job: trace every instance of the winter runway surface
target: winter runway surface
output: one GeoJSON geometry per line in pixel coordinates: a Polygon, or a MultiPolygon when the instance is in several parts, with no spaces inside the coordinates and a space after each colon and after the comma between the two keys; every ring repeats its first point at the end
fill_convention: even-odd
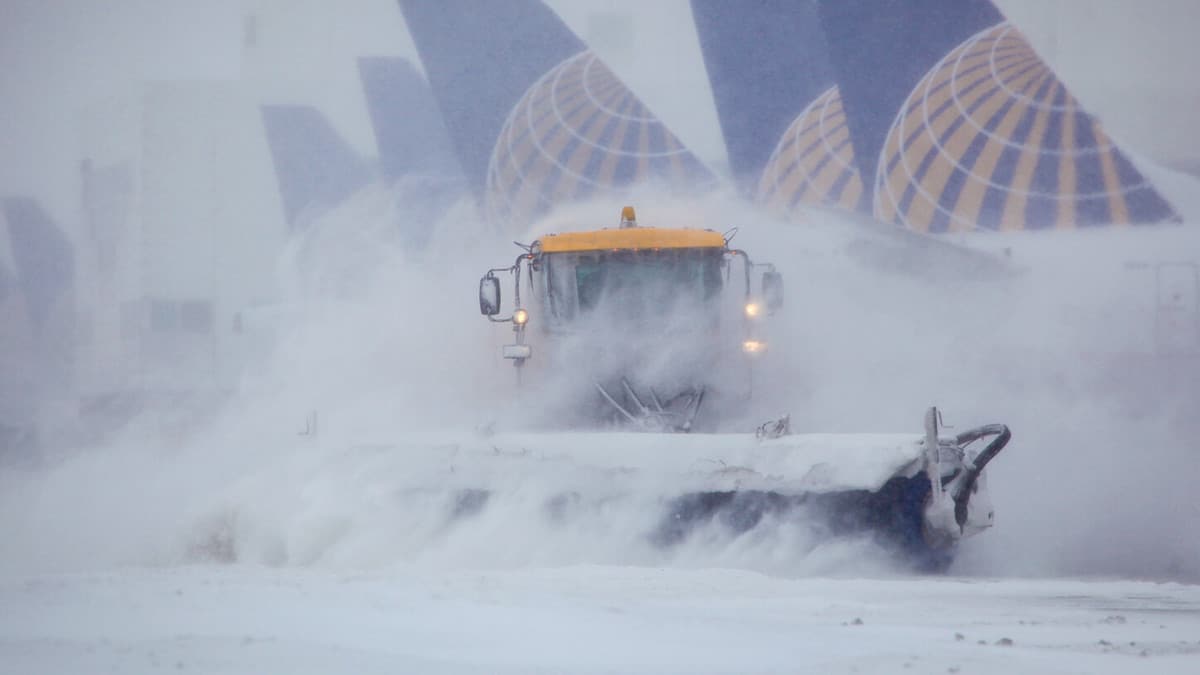
{"type": "Polygon", "coordinates": [[[127,569],[105,573],[5,578],[0,584],[0,671],[6,673],[498,673],[797,673],[1194,673],[1200,661],[1200,586],[1132,581],[1012,580],[945,578],[780,578],[747,571],[598,566],[442,571],[399,569],[359,574],[233,565],[127,569]]]}

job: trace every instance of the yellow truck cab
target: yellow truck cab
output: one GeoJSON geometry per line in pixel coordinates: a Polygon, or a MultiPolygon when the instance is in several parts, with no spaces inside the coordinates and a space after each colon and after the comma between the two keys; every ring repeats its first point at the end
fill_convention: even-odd
{"type": "Polygon", "coordinates": [[[515,341],[502,347],[502,355],[520,369],[533,360],[541,360],[558,375],[591,381],[589,388],[618,409],[621,417],[637,417],[644,407],[654,412],[659,395],[637,396],[633,382],[671,392],[690,391],[698,410],[715,363],[757,357],[765,348],[758,323],[782,305],[782,279],[771,264],[755,265],[743,251],[730,248],[728,236],[708,229],[639,227],[633,206],[624,207],[618,227],[544,235],[523,250],[511,267],[490,269],[480,281],[480,309],[491,321],[512,322],[515,341]],[[729,327],[724,291],[736,258],[740,258],[742,284],[736,328],[729,327]],[[506,272],[513,277],[513,300],[510,316],[501,318],[500,274],[506,272]],[[758,283],[753,285],[752,271],[762,268],[758,283]]]}

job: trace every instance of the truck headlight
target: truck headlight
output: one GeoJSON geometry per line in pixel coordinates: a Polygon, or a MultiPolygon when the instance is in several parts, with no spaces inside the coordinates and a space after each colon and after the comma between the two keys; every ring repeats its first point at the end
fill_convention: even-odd
{"type": "Polygon", "coordinates": [[[518,308],[513,313],[513,321],[516,325],[521,326],[527,323],[529,315],[526,309],[518,308]]]}
{"type": "Polygon", "coordinates": [[[749,354],[758,354],[766,351],[767,347],[766,343],[762,341],[751,339],[743,341],[742,346],[743,352],[749,354]]]}
{"type": "Polygon", "coordinates": [[[757,302],[752,301],[745,303],[744,311],[747,318],[756,318],[761,315],[762,309],[761,305],[757,302]]]}

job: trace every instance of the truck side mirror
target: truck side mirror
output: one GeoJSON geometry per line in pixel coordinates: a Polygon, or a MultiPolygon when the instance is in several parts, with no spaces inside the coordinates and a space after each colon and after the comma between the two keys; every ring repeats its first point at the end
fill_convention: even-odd
{"type": "Polygon", "coordinates": [[[489,273],[480,280],[479,295],[480,310],[483,315],[491,317],[499,313],[501,300],[499,279],[489,273]]]}
{"type": "Polygon", "coordinates": [[[782,275],[774,271],[768,271],[763,273],[761,285],[762,293],[764,299],[769,313],[773,313],[782,308],[784,295],[782,275]]]}

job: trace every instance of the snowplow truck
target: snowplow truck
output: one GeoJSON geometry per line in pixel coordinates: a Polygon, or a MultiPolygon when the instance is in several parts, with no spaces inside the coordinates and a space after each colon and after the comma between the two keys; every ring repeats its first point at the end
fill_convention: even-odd
{"type": "Polygon", "coordinates": [[[729,247],[728,236],[709,230],[638,227],[634,208],[626,206],[616,228],[546,235],[524,247],[512,267],[489,270],[480,281],[480,309],[490,320],[511,323],[515,340],[502,348],[503,357],[513,362],[521,388],[555,392],[549,399],[563,402],[550,415],[570,428],[619,426],[648,431],[717,430],[725,413],[751,397],[754,367],[766,354],[765,319],[783,306],[782,278],[771,264],[755,264],[744,251],[729,247]],[[512,274],[514,305],[510,315],[500,318],[500,273],[512,274]],[[742,290],[732,298],[725,291],[736,267],[742,290]]]}
{"type": "Polygon", "coordinates": [[[771,316],[783,310],[783,278],[773,264],[753,261],[747,252],[730,246],[736,227],[724,233],[694,228],[641,227],[633,207],[625,206],[616,227],[544,235],[522,249],[512,266],[489,269],[479,281],[479,307],[489,321],[511,324],[512,338],[500,352],[515,368],[514,387],[535,398],[546,419],[541,433],[500,434],[488,439],[493,461],[511,447],[516,456],[561,460],[555,465],[599,477],[610,493],[617,485],[674,487],[657,496],[665,511],[653,538],[665,544],[681,541],[697,526],[719,522],[741,533],[788,512],[802,511],[830,535],[870,533],[923,568],[944,568],[961,538],[992,526],[993,514],[983,471],[1012,437],[1005,425],[988,425],[946,436],[936,407],[926,410],[923,432],[903,434],[847,434],[793,433],[787,416],[756,425],[749,423],[757,387],[769,373],[771,316]],[[503,316],[501,278],[511,279],[511,303],[503,316]]]}

